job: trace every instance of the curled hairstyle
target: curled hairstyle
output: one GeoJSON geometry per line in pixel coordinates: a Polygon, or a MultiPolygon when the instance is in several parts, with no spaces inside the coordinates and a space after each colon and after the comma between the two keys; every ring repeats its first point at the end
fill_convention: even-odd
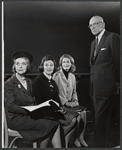
{"type": "Polygon", "coordinates": [[[59,66],[58,70],[62,69],[62,63],[64,58],[68,58],[70,60],[71,64],[71,68],[69,70],[70,72],[74,72],[76,69],[75,62],[73,58],[73,57],[68,54],[65,54],[61,56],[59,62],[59,66]]]}
{"type": "Polygon", "coordinates": [[[56,63],[53,57],[49,55],[47,55],[42,58],[40,66],[38,67],[38,71],[41,72],[45,71],[44,70],[44,62],[50,60],[54,63],[54,69],[53,73],[57,70],[56,65],[56,63]]]}
{"type": "MultiPolygon", "coordinates": [[[[28,66],[26,72],[26,73],[30,72],[32,70],[33,66],[30,62],[28,58],[24,57],[21,58],[23,58],[27,60],[28,60],[29,64],[28,62],[28,66]]],[[[14,63],[12,67],[12,72],[15,73],[16,73],[16,70],[15,65],[16,59],[12,62],[14,63]]]]}

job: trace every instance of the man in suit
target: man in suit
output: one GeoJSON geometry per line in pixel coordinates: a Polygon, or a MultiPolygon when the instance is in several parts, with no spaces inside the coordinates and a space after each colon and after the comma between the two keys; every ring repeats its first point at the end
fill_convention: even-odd
{"type": "Polygon", "coordinates": [[[91,89],[92,109],[94,125],[94,147],[107,147],[108,145],[108,136],[110,121],[112,110],[116,95],[119,94],[119,90],[120,60],[120,37],[116,33],[112,33],[105,30],[105,24],[102,17],[98,16],[94,16],[90,19],[89,23],[89,27],[93,35],[95,35],[95,40],[91,43],[90,64],[90,77],[91,89]],[[97,42],[96,44],[96,40],[97,38],[97,42]]]}

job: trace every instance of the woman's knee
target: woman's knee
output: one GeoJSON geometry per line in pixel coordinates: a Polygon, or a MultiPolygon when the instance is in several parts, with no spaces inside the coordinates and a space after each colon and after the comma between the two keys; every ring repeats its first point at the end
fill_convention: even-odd
{"type": "Polygon", "coordinates": [[[77,124],[77,120],[76,117],[72,119],[71,123],[73,126],[77,124]]]}
{"type": "Polygon", "coordinates": [[[85,119],[86,115],[86,111],[82,111],[80,114],[81,119],[83,116],[85,119]]]}
{"type": "Polygon", "coordinates": [[[86,110],[85,110],[80,113],[85,115],[86,114],[86,110]]]}

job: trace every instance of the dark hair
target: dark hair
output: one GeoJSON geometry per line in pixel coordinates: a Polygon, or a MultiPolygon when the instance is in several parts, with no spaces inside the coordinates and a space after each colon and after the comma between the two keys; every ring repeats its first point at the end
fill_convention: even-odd
{"type": "Polygon", "coordinates": [[[58,70],[60,70],[62,67],[62,62],[64,58],[68,58],[69,59],[71,63],[71,67],[69,71],[72,72],[74,72],[76,69],[75,62],[73,58],[73,57],[68,54],[65,54],[61,56],[59,62],[59,66],[58,70]]]}
{"type": "MultiPolygon", "coordinates": [[[[32,70],[33,66],[30,62],[30,60],[28,58],[22,57],[29,60],[29,61],[28,67],[26,73],[30,72],[32,70]]],[[[15,64],[16,59],[13,61],[14,63],[12,67],[12,72],[15,73],[16,73],[15,64]]]]}
{"type": "Polygon", "coordinates": [[[54,65],[54,69],[53,73],[57,70],[56,65],[56,63],[53,57],[49,55],[47,55],[42,58],[40,66],[38,67],[38,71],[41,72],[45,71],[44,70],[44,62],[49,60],[53,61],[54,65]]]}

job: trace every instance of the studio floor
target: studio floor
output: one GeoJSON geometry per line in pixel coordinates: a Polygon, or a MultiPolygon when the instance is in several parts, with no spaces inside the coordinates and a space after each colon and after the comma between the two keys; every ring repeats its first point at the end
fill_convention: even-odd
{"type": "MultiPolygon", "coordinates": [[[[110,134],[109,139],[109,147],[111,148],[120,146],[120,124],[118,120],[114,120],[112,121],[111,122],[110,129],[109,136],[110,134]]],[[[89,148],[94,148],[93,142],[94,138],[93,128],[91,124],[87,124],[85,134],[85,140],[89,146],[89,148]]]]}

